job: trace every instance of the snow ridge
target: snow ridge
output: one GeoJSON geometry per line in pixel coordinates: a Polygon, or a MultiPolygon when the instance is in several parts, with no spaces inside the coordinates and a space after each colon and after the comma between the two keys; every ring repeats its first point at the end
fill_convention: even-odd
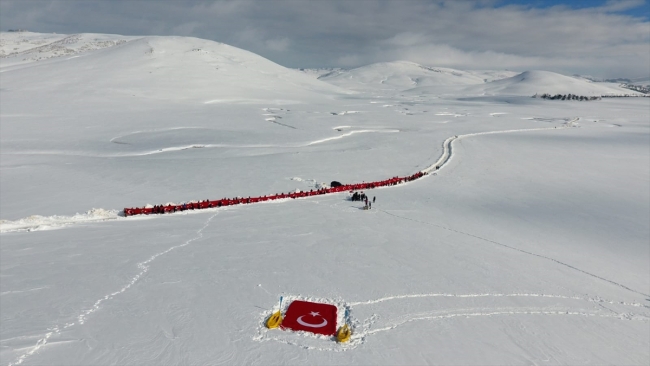
{"type": "Polygon", "coordinates": [[[0,220],[0,233],[26,231],[49,230],[62,228],[72,224],[83,223],[97,222],[117,219],[120,215],[120,210],[107,210],[99,208],[94,208],[82,214],[78,213],[72,216],[63,216],[59,215],[45,216],[35,215],[25,218],[13,221],[5,220],[0,220]]]}

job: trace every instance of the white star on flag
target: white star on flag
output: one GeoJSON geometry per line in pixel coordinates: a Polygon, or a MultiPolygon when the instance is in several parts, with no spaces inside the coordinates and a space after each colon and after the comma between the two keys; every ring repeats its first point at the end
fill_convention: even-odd
{"type": "Polygon", "coordinates": [[[295,331],[304,331],[322,335],[331,336],[335,335],[337,322],[337,308],[335,305],[323,303],[314,303],[306,301],[294,300],[290,304],[285,314],[284,318],[280,327],[283,329],[289,329],[295,331]]]}

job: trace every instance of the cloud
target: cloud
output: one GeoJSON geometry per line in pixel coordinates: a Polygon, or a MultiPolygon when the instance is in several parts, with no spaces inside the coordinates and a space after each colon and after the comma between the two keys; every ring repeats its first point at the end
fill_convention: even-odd
{"type": "Polygon", "coordinates": [[[586,73],[606,77],[636,77],[650,75],[650,21],[625,14],[648,3],[640,0],[611,0],[601,6],[577,9],[561,5],[542,9],[527,5],[505,4],[498,0],[470,1],[415,1],[385,0],[323,1],[264,1],[242,0],[201,1],[197,0],[155,2],[151,1],[89,0],[82,1],[2,0],[0,4],[0,22],[3,27],[29,29],[33,31],[67,33],[91,32],[133,35],[188,35],[215,40],[252,51],[288,67],[352,67],[374,62],[404,59],[429,65],[462,68],[479,68],[544,69],[567,73],[586,73]]]}
{"type": "Polygon", "coordinates": [[[176,35],[185,36],[193,36],[198,33],[198,28],[200,28],[202,24],[195,22],[187,22],[189,23],[184,23],[177,25],[172,28],[172,33],[176,35]]]}
{"type": "Polygon", "coordinates": [[[288,38],[283,38],[279,39],[269,39],[265,41],[265,44],[268,49],[274,51],[286,51],[289,47],[290,42],[288,38]]]}
{"type": "Polygon", "coordinates": [[[410,47],[419,45],[424,44],[428,42],[428,37],[424,34],[408,32],[400,33],[387,39],[381,42],[389,46],[404,47],[410,47]]]}
{"type": "MultiPolygon", "coordinates": [[[[344,55],[340,57],[336,60],[336,64],[342,67],[353,67],[358,66],[362,64],[361,57],[357,55],[344,55]]],[[[383,60],[381,61],[385,61],[387,60],[383,60]]]]}
{"type": "Polygon", "coordinates": [[[645,0],[608,0],[605,5],[599,7],[600,10],[608,12],[618,12],[637,8],[642,6],[645,4],[645,0]]]}

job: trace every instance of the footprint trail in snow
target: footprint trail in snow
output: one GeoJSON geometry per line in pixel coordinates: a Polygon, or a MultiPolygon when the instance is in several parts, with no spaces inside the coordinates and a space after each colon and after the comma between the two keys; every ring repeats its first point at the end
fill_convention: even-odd
{"type": "Polygon", "coordinates": [[[13,362],[8,365],[10,366],[23,364],[24,360],[38,351],[47,344],[51,337],[61,334],[61,331],[79,325],[83,325],[87,320],[90,315],[100,310],[103,303],[112,299],[128,290],[132,287],[149,271],[152,262],[156,260],[157,258],[177,249],[188,246],[193,242],[203,237],[202,232],[209,226],[211,221],[219,213],[217,212],[209,217],[203,226],[196,232],[196,236],[179,245],[173,246],[164,251],[155,254],[146,260],[137,264],[137,267],[140,271],[126,284],[120,289],[104,296],[96,301],[90,309],[85,310],[78,315],[76,322],[67,323],[62,326],[57,326],[47,329],[47,333],[37,341],[36,345],[20,356],[13,362]]]}

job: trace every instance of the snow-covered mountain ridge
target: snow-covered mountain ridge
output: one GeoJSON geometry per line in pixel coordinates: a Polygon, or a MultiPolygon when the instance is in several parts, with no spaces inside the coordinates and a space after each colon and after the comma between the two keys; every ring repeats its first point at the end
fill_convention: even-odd
{"type": "MultiPolygon", "coordinates": [[[[478,70],[467,71],[422,65],[408,61],[381,62],[349,70],[337,68],[301,69],[297,72],[283,67],[252,53],[212,41],[178,37],[175,45],[157,38],[98,34],[78,34],[70,35],[23,32],[2,32],[0,36],[0,69],[63,57],[74,58],[87,53],[130,43],[126,48],[133,48],[139,41],[157,44],[158,51],[170,48],[154,55],[178,57],[179,52],[200,52],[205,60],[217,68],[220,61],[232,65],[232,60],[241,60],[240,66],[247,64],[248,71],[255,71],[267,75],[275,75],[281,79],[293,73],[286,82],[293,85],[300,85],[304,88],[340,92],[344,89],[358,91],[406,91],[439,94],[522,95],[546,94],[607,95],[616,95],[635,93],[614,83],[601,83],[592,78],[579,76],[571,77],[547,71],[528,71],[520,74],[514,71],[478,70]],[[297,75],[302,74],[338,86],[339,90],[326,87],[324,83],[312,83],[297,75]],[[193,48],[184,49],[180,42],[187,44],[194,43],[193,48]],[[212,61],[207,61],[208,54],[212,54],[212,61]]],[[[132,66],[141,60],[140,66],[146,66],[146,60],[140,58],[141,54],[120,54],[121,62],[130,58],[132,66]]],[[[229,76],[242,79],[241,84],[256,84],[246,79],[252,75],[242,75],[222,64],[229,76]]],[[[197,74],[203,74],[208,80],[215,76],[202,65],[198,65],[197,74]]],[[[196,68],[192,61],[177,59],[178,67],[196,68]]],[[[268,83],[260,82],[255,85],[262,89],[277,89],[268,83]]],[[[214,83],[223,83],[218,76],[214,83]]],[[[196,89],[191,82],[187,88],[196,89]]],[[[638,85],[648,80],[639,79],[638,85]]],[[[151,52],[143,51],[153,56],[153,47],[151,52]]]]}
{"type": "Polygon", "coordinates": [[[52,58],[77,55],[89,51],[112,47],[137,38],[127,36],[100,34],[75,34],[71,35],[59,34],[47,34],[27,32],[2,32],[0,35],[0,58],[4,66],[23,63],[46,60],[52,58]]]}
{"type": "Polygon", "coordinates": [[[635,92],[612,83],[597,83],[581,78],[571,77],[552,72],[532,70],[521,73],[506,70],[502,71],[490,70],[471,70],[465,71],[447,68],[425,66],[410,61],[397,61],[377,63],[350,70],[340,70],[321,76],[320,79],[341,87],[359,91],[374,92],[406,92],[410,94],[465,95],[481,95],[492,96],[505,95],[532,96],[536,94],[573,94],[589,96],[635,94],[635,92]]]}
{"type": "Polygon", "coordinates": [[[372,64],[354,69],[323,76],[320,79],[339,86],[355,90],[381,89],[388,90],[404,90],[421,86],[440,86],[459,85],[478,84],[483,83],[484,79],[469,72],[446,68],[430,67],[407,61],[396,61],[372,64]]]}
{"type": "Polygon", "coordinates": [[[66,85],[75,85],[78,91],[99,92],[134,96],[140,98],[153,98],[183,100],[202,100],[206,103],[222,103],[226,101],[245,103],[256,100],[302,100],[344,94],[348,92],[333,85],[317,80],[298,71],[286,68],[250,52],[218,42],[186,37],[132,37],[124,40],[118,36],[75,35],[67,37],[16,53],[0,58],[0,70],[15,70],[3,75],[15,92],[37,89],[56,90],[66,85]],[[23,79],[19,84],[10,83],[14,77],[23,79]],[[97,39],[106,39],[101,44],[97,39]]]}

